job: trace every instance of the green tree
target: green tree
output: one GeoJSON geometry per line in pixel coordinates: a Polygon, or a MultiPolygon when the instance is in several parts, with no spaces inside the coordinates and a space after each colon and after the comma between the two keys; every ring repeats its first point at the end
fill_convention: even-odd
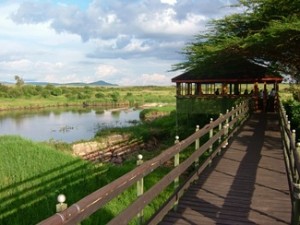
{"type": "Polygon", "coordinates": [[[62,89],[58,87],[54,87],[51,91],[51,95],[55,96],[59,96],[62,95],[62,89]]]}
{"type": "Polygon", "coordinates": [[[16,83],[16,85],[19,87],[23,85],[24,85],[24,81],[20,76],[16,75],[15,74],[15,78],[14,76],[16,83]]]}
{"type": "Polygon", "coordinates": [[[15,88],[10,88],[8,91],[7,96],[10,98],[20,98],[23,94],[22,90],[19,88],[17,88],[13,87],[15,88]]]}
{"type": "Polygon", "coordinates": [[[115,91],[114,92],[110,94],[110,98],[111,97],[113,102],[116,103],[120,100],[120,96],[121,96],[119,92],[115,91]]]}
{"type": "Polygon", "coordinates": [[[240,0],[236,6],[243,7],[244,9],[243,13],[234,14],[217,20],[211,21],[208,32],[199,34],[195,37],[195,41],[189,44],[183,49],[183,53],[187,57],[185,62],[174,65],[173,70],[184,69],[189,70],[221,62],[229,58],[236,57],[241,57],[268,66],[270,70],[289,74],[300,81],[300,76],[299,72],[300,68],[300,0],[240,0]]]}
{"type": "Polygon", "coordinates": [[[8,97],[8,94],[7,94],[9,90],[9,87],[0,83],[0,97],[8,97]]]}
{"type": "Polygon", "coordinates": [[[105,94],[101,92],[97,92],[95,95],[96,98],[105,98],[105,94]]]}
{"type": "Polygon", "coordinates": [[[23,93],[26,97],[35,96],[39,94],[40,93],[36,90],[35,86],[29,85],[24,85],[23,87],[22,85],[22,89],[23,93]]]}

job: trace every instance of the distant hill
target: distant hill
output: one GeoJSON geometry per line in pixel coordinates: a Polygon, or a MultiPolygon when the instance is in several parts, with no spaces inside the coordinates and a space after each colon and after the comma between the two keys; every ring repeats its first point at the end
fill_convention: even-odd
{"type": "Polygon", "coordinates": [[[104,81],[101,80],[99,81],[94,82],[88,84],[90,85],[94,85],[107,86],[117,86],[119,85],[115,84],[108,83],[104,81]]]}
{"type": "MultiPolygon", "coordinates": [[[[40,85],[44,86],[48,85],[61,86],[119,86],[116,84],[112,84],[101,80],[99,81],[88,83],[81,82],[67,83],[59,83],[41,82],[26,82],[25,80],[25,84],[34,85],[40,85]]],[[[8,84],[13,84],[15,83],[6,82],[2,82],[0,81],[1,84],[5,84],[10,85],[8,84]]]]}
{"type": "Polygon", "coordinates": [[[69,83],[64,85],[68,85],[83,86],[117,86],[119,85],[115,84],[108,83],[104,81],[100,80],[101,81],[98,81],[90,83],[69,83]]]}

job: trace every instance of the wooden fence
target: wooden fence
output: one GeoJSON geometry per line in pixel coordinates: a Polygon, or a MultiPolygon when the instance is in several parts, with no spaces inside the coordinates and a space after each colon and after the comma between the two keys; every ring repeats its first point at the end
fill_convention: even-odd
{"type": "Polygon", "coordinates": [[[281,130],[282,135],[283,139],[284,153],[285,162],[288,178],[290,193],[292,205],[292,214],[291,225],[300,225],[300,143],[296,139],[296,134],[295,130],[291,130],[290,122],[287,115],[285,110],[281,102],[279,100],[279,110],[281,130]]]}
{"type": "Polygon", "coordinates": [[[169,210],[176,206],[178,200],[193,181],[197,179],[201,173],[221,151],[228,144],[228,140],[239,128],[242,123],[247,119],[249,112],[249,104],[245,100],[230,111],[228,109],[225,115],[220,114],[220,117],[214,121],[211,119],[210,123],[206,125],[201,129],[197,127],[195,133],[182,141],[176,140],[175,145],[163,151],[161,154],[150,160],[142,163],[142,159],[139,158],[137,167],[131,171],[116,180],[85,197],[64,210],[40,222],[39,225],[48,225],[77,224],[101,208],[107,203],[122,193],[134,184],[138,184],[138,198],[127,208],[117,216],[111,220],[108,224],[113,225],[119,225],[126,224],[133,219],[138,216],[138,220],[142,223],[143,219],[143,209],[156,197],[171,184],[174,183],[174,192],[167,202],[147,221],[147,224],[157,224],[169,210]],[[170,160],[174,160],[174,168],[159,181],[144,193],[143,190],[143,178],[170,160]],[[179,160],[179,154],[192,145],[195,150],[188,158],[181,162],[179,160]],[[185,181],[179,184],[179,177],[187,171],[191,167],[195,168],[189,175],[185,181]],[[205,152],[208,156],[203,162],[199,163],[199,159],[205,152]],[[200,138],[206,136],[210,137],[204,142],[199,143],[200,138]]]}

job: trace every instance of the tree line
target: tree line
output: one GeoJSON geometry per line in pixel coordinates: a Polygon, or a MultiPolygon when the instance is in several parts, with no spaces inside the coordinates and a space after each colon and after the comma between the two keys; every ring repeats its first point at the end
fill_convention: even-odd
{"type": "Polygon", "coordinates": [[[112,91],[108,93],[104,88],[95,88],[87,86],[81,87],[77,87],[57,86],[50,84],[44,86],[40,85],[26,85],[23,83],[17,81],[16,85],[5,85],[0,83],[0,98],[16,98],[14,99],[23,98],[30,98],[35,97],[48,99],[46,98],[60,97],[65,98],[69,100],[74,100],[97,99],[105,99],[113,101],[111,102],[116,102],[120,100],[120,93],[117,91],[112,91]]]}
{"type": "Polygon", "coordinates": [[[25,84],[20,77],[19,79],[16,79],[16,83],[9,85],[0,83],[0,101],[2,100],[1,104],[5,109],[5,105],[14,105],[39,104],[46,105],[51,103],[71,104],[75,103],[86,104],[95,104],[99,103],[112,104],[118,103],[119,104],[126,104],[133,106],[148,103],[174,103],[175,99],[174,95],[175,91],[175,87],[171,86],[170,87],[148,86],[120,87],[94,86],[83,86],[55,85],[51,84],[43,85],[39,85],[25,84]],[[9,99],[14,99],[14,101],[9,101],[9,99]]]}

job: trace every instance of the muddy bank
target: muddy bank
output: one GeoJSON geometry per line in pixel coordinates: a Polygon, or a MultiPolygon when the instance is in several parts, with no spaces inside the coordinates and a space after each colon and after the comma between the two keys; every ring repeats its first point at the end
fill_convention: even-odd
{"type": "Polygon", "coordinates": [[[157,141],[153,140],[148,142],[149,143],[144,143],[143,140],[133,139],[127,134],[123,135],[119,134],[114,134],[109,136],[98,141],[85,142],[81,143],[74,144],[72,147],[72,151],[73,155],[78,156],[84,159],[94,162],[112,162],[117,164],[121,164],[126,157],[127,156],[133,153],[139,152],[145,150],[150,150],[154,149],[157,145],[157,141]]]}

